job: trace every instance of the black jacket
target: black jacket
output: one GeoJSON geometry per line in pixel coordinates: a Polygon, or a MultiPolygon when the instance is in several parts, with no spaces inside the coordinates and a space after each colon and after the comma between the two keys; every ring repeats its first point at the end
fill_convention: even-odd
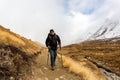
{"type": "Polygon", "coordinates": [[[59,36],[55,34],[56,35],[52,35],[48,34],[48,36],[46,40],[46,44],[47,48],[49,46],[51,49],[56,50],[57,50],[57,48],[58,44],[61,48],[61,41],[59,36]]]}

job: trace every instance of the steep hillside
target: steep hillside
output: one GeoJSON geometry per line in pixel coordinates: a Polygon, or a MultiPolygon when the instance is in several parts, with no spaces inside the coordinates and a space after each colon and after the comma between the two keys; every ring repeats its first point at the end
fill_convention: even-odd
{"type": "Polygon", "coordinates": [[[35,53],[39,52],[42,47],[39,46],[39,45],[32,41],[20,36],[21,35],[16,34],[12,32],[8,29],[3,28],[5,27],[0,26],[0,45],[7,46],[13,46],[19,49],[24,52],[25,52],[29,55],[31,55],[35,53]]]}
{"type": "Polygon", "coordinates": [[[27,76],[29,72],[30,74],[31,69],[31,65],[33,62],[33,58],[38,54],[41,52],[42,48],[41,46],[32,41],[20,36],[19,35],[12,32],[8,29],[4,28],[5,27],[0,26],[0,80],[18,80],[22,79],[25,80],[26,76],[26,74],[27,76]]]}
{"type": "Polygon", "coordinates": [[[82,41],[80,42],[87,40],[93,40],[102,39],[109,38],[120,37],[120,17],[115,18],[117,17],[112,17],[114,18],[109,18],[105,20],[104,20],[98,24],[93,24],[93,25],[88,27],[88,29],[86,29],[81,35],[80,33],[80,37],[75,41],[79,42],[82,41]]]}
{"type": "Polygon", "coordinates": [[[90,39],[102,39],[115,37],[120,36],[120,31],[119,33],[120,29],[120,20],[118,19],[114,20],[110,19],[112,20],[108,19],[98,28],[98,30],[93,33],[89,38],[90,39]]]}

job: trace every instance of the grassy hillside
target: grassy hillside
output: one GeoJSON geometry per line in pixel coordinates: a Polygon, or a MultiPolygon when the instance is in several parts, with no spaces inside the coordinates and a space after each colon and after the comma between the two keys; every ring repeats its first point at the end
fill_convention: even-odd
{"type": "Polygon", "coordinates": [[[0,26],[0,45],[7,46],[13,46],[19,49],[24,52],[25,52],[29,55],[31,55],[35,53],[39,52],[42,47],[39,47],[41,46],[32,41],[20,36],[21,35],[16,34],[12,32],[8,29],[4,28],[5,27],[0,26]]]}
{"type": "Polygon", "coordinates": [[[86,41],[82,43],[78,44],[74,44],[67,46],[66,45],[63,49],[63,53],[68,56],[70,56],[70,57],[79,61],[81,57],[82,59],[83,57],[86,58],[100,66],[105,68],[115,73],[120,76],[120,38],[112,38],[110,39],[98,40],[86,41]]]}
{"type": "Polygon", "coordinates": [[[31,66],[33,62],[33,59],[35,55],[40,53],[42,49],[42,48],[43,47],[38,44],[19,35],[12,32],[8,29],[4,28],[5,27],[0,26],[0,80],[26,80],[26,75],[31,75],[31,66]]]}

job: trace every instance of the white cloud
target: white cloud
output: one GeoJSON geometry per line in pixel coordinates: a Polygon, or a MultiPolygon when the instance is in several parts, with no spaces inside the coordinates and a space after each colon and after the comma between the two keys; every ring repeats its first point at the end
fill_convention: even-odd
{"type": "Polygon", "coordinates": [[[62,13],[62,8],[61,8],[58,6],[56,1],[54,0],[1,0],[0,3],[0,24],[5,26],[5,27],[9,28],[15,32],[20,34],[28,38],[30,38],[34,40],[41,41],[39,42],[44,43],[46,37],[49,31],[49,29],[53,28],[57,29],[61,29],[60,31],[62,31],[61,27],[62,26],[63,26],[65,21],[64,16],[62,13]]]}
{"type": "Polygon", "coordinates": [[[70,9],[76,12],[81,12],[82,13],[89,14],[93,12],[100,7],[101,7],[101,4],[103,4],[105,0],[69,0],[69,3],[68,1],[70,9]]]}
{"type": "Polygon", "coordinates": [[[114,16],[119,16],[120,10],[119,12],[120,4],[120,0],[0,0],[0,24],[6,27],[11,29],[13,31],[33,40],[35,40],[40,42],[44,44],[46,38],[48,33],[51,28],[55,29],[56,33],[57,33],[61,36],[63,44],[65,45],[66,44],[74,43],[77,39],[81,38],[81,40],[84,36],[85,32],[89,31],[87,30],[93,28],[92,30],[94,30],[96,26],[97,26],[107,18],[110,18],[114,16]]]}
{"type": "MultiPolygon", "coordinates": [[[[79,32],[83,31],[82,32],[83,33],[75,35],[78,36],[79,36],[77,40],[79,41],[82,40],[83,40],[88,37],[85,36],[88,35],[89,33],[89,35],[93,33],[94,31],[98,29],[101,24],[102,26],[102,24],[105,20],[109,18],[109,19],[113,19],[120,18],[119,13],[120,15],[120,9],[119,11],[120,5],[120,1],[118,0],[113,0],[115,1],[111,0],[105,0],[98,9],[97,7],[96,10],[91,14],[83,14],[83,16],[74,22],[77,22],[78,20],[83,23],[85,25],[81,26],[86,28],[83,30],[81,29],[83,28],[78,28],[82,30],[79,30],[79,32]],[[85,18],[87,20],[84,22],[82,22],[85,18]],[[87,17],[82,17],[85,16],[87,17]]],[[[87,5],[85,6],[88,6],[90,4],[88,3],[90,0],[87,2],[87,0],[84,0],[85,3],[83,4],[87,3],[87,5]]],[[[75,24],[78,26],[79,26],[83,25],[80,23],[75,24]]],[[[79,13],[81,12],[78,13],[78,11],[76,12],[76,11],[72,9],[73,11],[77,13],[80,14],[83,12],[79,13]]],[[[85,7],[81,7],[81,6],[80,4],[80,8],[83,8],[84,10],[85,7]]],[[[76,17],[79,17],[77,14],[76,17]]],[[[94,5],[94,8],[96,5],[98,4],[94,5]]],[[[96,0],[92,1],[94,2],[96,0]]],[[[75,18],[74,16],[73,19],[75,18]]],[[[87,10],[86,8],[85,10],[87,10]]]]}

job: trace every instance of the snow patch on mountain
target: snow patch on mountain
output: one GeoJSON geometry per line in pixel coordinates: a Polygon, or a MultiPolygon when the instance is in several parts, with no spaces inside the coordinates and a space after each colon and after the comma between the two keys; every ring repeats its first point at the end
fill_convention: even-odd
{"type": "Polygon", "coordinates": [[[92,34],[88,39],[102,39],[115,37],[120,36],[120,20],[116,19],[118,20],[111,20],[107,19],[103,24],[104,25],[101,25],[99,29],[96,31],[94,31],[96,32],[92,34]]]}
{"type": "Polygon", "coordinates": [[[98,23],[98,24],[93,25],[90,27],[84,32],[82,32],[84,33],[79,36],[83,36],[79,38],[75,41],[79,42],[82,41],[80,42],[87,40],[92,40],[101,39],[112,38],[116,37],[115,38],[117,37],[120,38],[120,17],[111,17],[113,18],[108,18],[103,21],[98,23]]]}

